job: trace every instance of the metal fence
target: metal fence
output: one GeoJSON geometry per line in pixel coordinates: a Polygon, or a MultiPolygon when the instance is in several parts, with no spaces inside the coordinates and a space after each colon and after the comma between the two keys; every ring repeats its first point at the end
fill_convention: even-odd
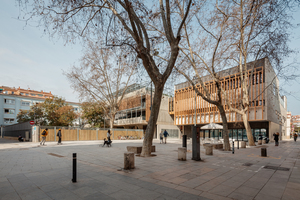
{"type": "Polygon", "coordinates": [[[32,139],[32,126],[28,123],[30,122],[23,122],[25,123],[20,123],[18,124],[5,126],[1,128],[2,130],[2,137],[5,138],[18,138],[18,136],[22,136],[26,141],[31,141],[32,139]]]}

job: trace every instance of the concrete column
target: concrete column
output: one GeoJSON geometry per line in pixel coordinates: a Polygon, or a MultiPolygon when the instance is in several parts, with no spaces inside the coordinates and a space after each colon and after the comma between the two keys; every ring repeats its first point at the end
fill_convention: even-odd
{"type": "Polygon", "coordinates": [[[134,169],[135,168],[134,163],[134,153],[132,152],[125,152],[124,155],[124,169],[126,170],[130,169],[134,169]]]}
{"type": "Polygon", "coordinates": [[[32,126],[32,142],[41,142],[39,141],[39,137],[40,127],[39,126],[32,126]]]}
{"type": "Polygon", "coordinates": [[[179,147],[178,150],[178,160],[186,161],[186,154],[187,150],[186,147],[179,147]]]}

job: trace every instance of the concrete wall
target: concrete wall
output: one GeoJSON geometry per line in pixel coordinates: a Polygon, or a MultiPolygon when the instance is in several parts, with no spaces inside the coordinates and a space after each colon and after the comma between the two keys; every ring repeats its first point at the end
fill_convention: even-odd
{"type": "Polygon", "coordinates": [[[157,133],[158,137],[160,132],[161,132],[161,130],[169,129],[174,130],[178,130],[178,138],[180,138],[180,130],[175,124],[174,126],[174,121],[172,117],[170,116],[168,108],[169,104],[168,98],[167,96],[163,96],[161,102],[160,110],[159,113],[157,123],[157,133]]]}

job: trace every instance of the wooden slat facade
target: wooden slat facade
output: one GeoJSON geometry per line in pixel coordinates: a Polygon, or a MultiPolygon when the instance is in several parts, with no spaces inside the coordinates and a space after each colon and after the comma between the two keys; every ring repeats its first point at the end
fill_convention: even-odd
{"type": "MultiPolygon", "coordinates": [[[[196,97],[196,103],[195,101],[195,92],[191,86],[182,88],[175,91],[174,99],[169,99],[169,104],[173,102],[173,105],[169,105],[169,113],[174,115],[174,121],[175,125],[190,125],[194,124],[195,108],[195,103],[196,105],[196,124],[218,123],[222,123],[221,117],[219,112],[216,106],[205,101],[199,96],[196,97]]],[[[254,78],[250,78],[251,74],[249,69],[248,78],[248,84],[250,84],[249,97],[249,102],[250,106],[249,108],[248,115],[249,121],[264,120],[264,107],[265,103],[264,84],[265,80],[264,75],[264,66],[254,68],[253,77],[254,78]]],[[[233,74],[223,77],[221,83],[224,90],[227,96],[232,97],[229,99],[232,106],[238,108],[240,105],[239,101],[242,99],[243,95],[241,89],[241,83],[240,76],[237,72],[237,74],[233,74]]],[[[230,111],[227,105],[225,109],[228,122],[238,122],[242,121],[241,116],[235,112],[230,111]]],[[[215,83],[213,81],[209,81],[205,83],[207,89],[210,93],[214,101],[217,97],[216,92],[217,91],[215,83]]],[[[203,93],[203,89],[199,83],[196,87],[203,93]]],[[[224,96],[222,94],[223,104],[225,104],[224,100],[224,96]]]]}

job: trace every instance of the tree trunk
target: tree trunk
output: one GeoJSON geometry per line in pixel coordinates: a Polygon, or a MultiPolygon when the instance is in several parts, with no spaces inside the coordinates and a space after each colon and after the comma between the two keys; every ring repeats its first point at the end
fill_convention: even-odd
{"type": "Polygon", "coordinates": [[[229,141],[228,126],[227,119],[225,111],[223,105],[217,105],[218,109],[219,109],[222,120],[223,130],[224,147],[225,152],[226,151],[230,151],[230,145],[229,141]]]}
{"type": "Polygon", "coordinates": [[[248,118],[247,113],[243,113],[242,117],[243,119],[244,125],[247,133],[248,143],[249,141],[249,146],[256,146],[254,140],[251,129],[250,124],[248,120],[248,118]]]}
{"type": "Polygon", "coordinates": [[[152,108],[151,109],[151,113],[146,130],[143,142],[143,147],[142,149],[141,156],[147,157],[151,156],[151,152],[152,142],[157,121],[160,108],[161,100],[163,92],[164,84],[159,84],[159,86],[155,85],[155,90],[154,95],[152,108]]]}

